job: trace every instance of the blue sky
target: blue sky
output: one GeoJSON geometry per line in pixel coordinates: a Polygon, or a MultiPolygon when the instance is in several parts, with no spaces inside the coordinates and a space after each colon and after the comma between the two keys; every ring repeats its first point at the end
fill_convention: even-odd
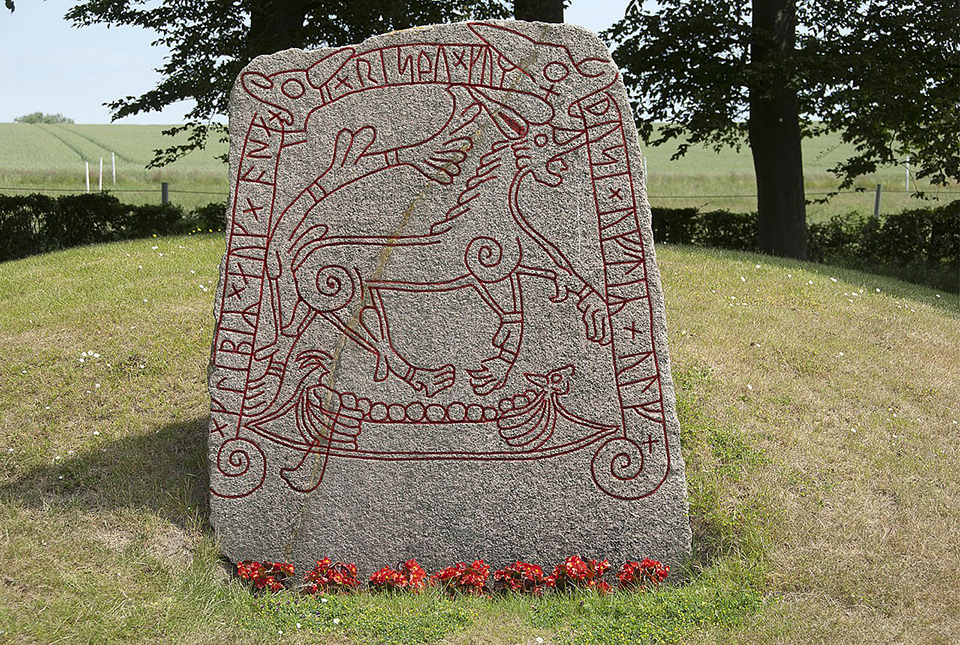
{"type": "MultiPolygon", "coordinates": [[[[139,95],[155,86],[160,76],[154,70],[162,64],[166,49],[151,47],[152,33],[133,27],[109,29],[99,26],[74,29],[62,17],[74,3],[69,0],[16,0],[16,12],[12,14],[0,6],[0,122],[9,122],[18,116],[33,112],[61,113],[79,123],[109,123],[109,110],[103,106],[104,102],[131,95],[139,95]]],[[[566,21],[600,31],[622,16],[628,0],[574,0],[565,14],[566,21]]],[[[154,123],[167,124],[179,122],[190,106],[183,104],[172,106],[163,111],[123,119],[120,123],[154,123]]]]}

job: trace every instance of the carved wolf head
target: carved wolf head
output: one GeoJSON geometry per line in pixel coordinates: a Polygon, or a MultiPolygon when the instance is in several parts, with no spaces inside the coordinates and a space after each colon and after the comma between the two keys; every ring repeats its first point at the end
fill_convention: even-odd
{"type": "Polygon", "coordinates": [[[518,157],[518,167],[530,168],[538,182],[552,186],[558,186],[562,180],[562,172],[567,169],[566,155],[585,144],[585,127],[581,112],[581,102],[587,102],[615,82],[618,72],[610,59],[588,57],[577,60],[567,46],[536,40],[504,25],[485,23],[471,23],[468,28],[523,74],[513,91],[521,95],[519,100],[498,102],[518,105],[519,118],[505,110],[498,123],[502,132],[515,141],[514,150],[518,157]]]}

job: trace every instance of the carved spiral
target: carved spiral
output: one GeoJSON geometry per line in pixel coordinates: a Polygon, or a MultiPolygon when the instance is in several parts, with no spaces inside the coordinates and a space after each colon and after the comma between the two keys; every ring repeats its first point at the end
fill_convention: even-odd
{"type": "Polygon", "coordinates": [[[471,240],[466,249],[464,261],[469,272],[481,282],[490,283],[499,281],[510,275],[518,267],[520,260],[520,253],[519,244],[514,240],[507,240],[506,248],[498,240],[488,237],[478,237],[471,240]]]}
{"type": "Polygon", "coordinates": [[[250,494],[259,488],[265,479],[266,469],[266,457],[262,450],[252,441],[242,438],[233,438],[224,442],[220,447],[217,457],[217,472],[213,473],[210,490],[217,496],[228,498],[239,498],[250,494]]]}
{"type": "Polygon", "coordinates": [[[630,500],[642,498],[655,491],[666,476],[666,468],[658,469],[656,462],[645,464],[644,454],[640,446],[633,440],[623,437],[615,437],[602,444],[593,457],[591,464],[591,472],[594,483],[607,494],[617,499],[630,500]]]}
{"type": "Polygon", "coordinates": [[[318,262],[311,261],[313,256],[296,271],[296,283],[299,294],[311,307],[320,312],[333,312],[346,306],[353,298],[355,289],[352,276],[344,267],[337,265],[322,265],[318,262]]]}

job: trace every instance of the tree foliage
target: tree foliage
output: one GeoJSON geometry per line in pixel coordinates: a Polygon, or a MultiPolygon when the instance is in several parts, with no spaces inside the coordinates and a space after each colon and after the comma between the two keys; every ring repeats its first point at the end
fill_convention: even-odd
{"type": "Polygon", "coordinates": [[[690,145],[739,146],[744,142],[750,107],[750,91],[786,83],[796,91],[800,105],[802,136],[823,132],[839,132],[843,141],[855,145],[856,153],[833,168],[842,189],[852,186],[855,179],[880,167],[904,163],[908,156],[916,178],[928,178],[937,185],[960,181],[960,57],[958,52],[960,5],[954,0],[796,0],[796,47],[759,61],[750,52],[760,36],[752,27],[753,10],[766,0],[661,0],[655,10],[645,11],[633,0],[625,17],[603,35],[618,46],[613,56],[622,68],[642,137],[649,145],[677,144],[675,158],[684,154],[690,145]]]}
{"type": "Polygon", "coordinates": [[[75,123],[73,119],[66,117],[59,113],[55,114],[48,114],[40,112],[36,112],[14,118],[14,123],[37,124],[70,124],[75,123]]]}
{"type": "Polygon", "coordinates": [[[103,24],[110,26],[132,25],[152,30],[158,35],[153,44],[168,47],[170,53],[160,71],[162,78],[156,87],[140,96],[131,96],[108,103],[113,119],[162,109],[174,103],[193,99],[197,104],[186,114],[184,123],[167,130],[165,134],[189,133],[188,142],[157,151],[151,166],[162,166],[205,144],[211,134],[226,139],[226,128],[213,119],[226,114],[230,90],[235,79],[244,66],[258,55],[292,47],[311,48],[342,45],[359,42],[372,35],[426,24],[473,19],[504,18],[509,16],[508,6],[501,0],[366,0],[362,2],[347,0],[113,0],[86,0],[73,7],[65,16],[76,26],[103,24]]]}

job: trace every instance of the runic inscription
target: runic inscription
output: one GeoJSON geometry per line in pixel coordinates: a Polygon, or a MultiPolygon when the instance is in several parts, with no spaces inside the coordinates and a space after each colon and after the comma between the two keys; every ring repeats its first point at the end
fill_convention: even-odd
{"type": "Polygon", "coordinates": [[[685,494],[659,284],[634,124],[616,68],[595,35],[573,26],[494,22],[438,26],[388,34],[354,46],[310,52],[291,50],[255,60],[240,74],[231,99],[231,195],[212,350],[210,443],[212,519],[232,559],[278,557],[305,563],[317,554],[341,554],[371,568],[413,555],[430,565],[476,557],[549,561],[580,551],[631,559],[648,554],[676,563],[689,549],[685,494]]]}

